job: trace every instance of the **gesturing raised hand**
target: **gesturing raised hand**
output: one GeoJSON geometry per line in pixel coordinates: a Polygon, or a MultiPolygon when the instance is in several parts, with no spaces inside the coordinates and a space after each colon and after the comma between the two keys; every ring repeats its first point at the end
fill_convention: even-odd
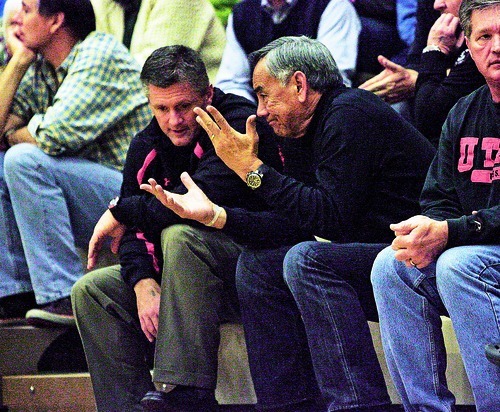
{"type": "Polygon", "coordinates": [[[253,115],[248,118],[246,124],[246,133],[240,133],[230,126],[226,120],[218,110],[212,106],[207,106],[206,111],[198,107],[193,110],[197,115],[196,120],[205,130],[211,139],[217,154],[226,165],[240,176],[244,181],[247,172],[257,169],[262,163],[258,158],[258,147],[259,137],[256,130],[256,116],[253,115]]]}

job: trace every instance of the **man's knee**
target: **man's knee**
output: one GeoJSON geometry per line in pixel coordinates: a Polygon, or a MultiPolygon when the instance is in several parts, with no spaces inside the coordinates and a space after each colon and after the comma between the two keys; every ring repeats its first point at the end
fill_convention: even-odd
{"type": "Polygon", "coordinates": [[[7,177],[11,174],[14,175],[23,169],[32,170],[39,165],[37,159],[47,155],[36,146],[28,143],[21,143],[12,147],[5,153],[4,164],[4,172],[7,177]]]}
{"type": "Polygon", "coordinates": [[[119,272],[119,265],[98,269],[88,273],[75,282],[72,288],[71,294],[71,298],[74,308],[80,308],[86,305],[93,296],[97,294],[112,294],[112,290],[107,289],[113,289],[117,287],[121,287],[123,285],[111,286],[111,283],[116,281],[112,273],[119,272]]]}
{"type": "Polygon", "coordinates": [[[311,262],[316,260],[312,255],[316,254],[312,249],[319,242],[311,241],[307,241],[298,244],[294,246],[286,253],[283,264],[284,271],[283,274],[286,284],[292,289],[302,283],[309,281],[305,278],[314,275],[314,270],[303,270],[303,268],[311,269],[311,262]]]}
{"type": "Polygon", "coordinates": [[[489,284],[495,287],[499,284],[498,268],[499,261],[495,260],[489,250],[478,245],[476,246],[464,246],[447,249],[439,257],[436,264],[436,280],[440,291],[454,289],[459,290],[467,279],[476,279],[486,284],[489,284]],[[497,269],[492,270],[497,273],[495,277],[491,270],[496,266],[497,269]]]}
{"type": "Polygon", "coordinates": [[[391,247],[387,247],[380,252],[377,256],[374,262],[372,267],[371,278],[372,285],[375,292],[379,291],[383,291],[388,288],[388,283],[391,282],[392,278],[398,275],[394,269],[395,265],[402,264],[396,260],[395,255],[395,251],[391,247]]]}
{"type": "MultiPolygon", "coordinates": [[[[176,272],[183,276],[190,273],[184,269],[188,266],[201,261],[210,266],[215,265],[211,251],[210,239],[202,232],[203,229],[196,228],[185,224],[177,224],[167,227],[162,231],[161,240],[163,259],[164,273],[168,272],[169,276],[173,276],[176,272]]],[[[196,276],[195,272],[190,275],[196,276]]]]}
{"type": "Polygon", "coordinates": [[[437,280],[438,284],[460,285],[462,277],[480,277],[480,273],[488,266],[488,263],[483,261],[478,252],[479,245],[471,247],[467,246],[446,249],[439,257],[436,264],[437,280]]]}
{"type": "Polygon", "coordinates": [[[454,282],[456,275],[450,276],[451,272],[455,272],[458,268],[459,273],[461,271],[459,268],[461,265],[460,261],[466,257],[464,255],[460,256],[457,249],[463,249],[461,248],[453,248],[444,251],[437,260],[436,265],[436,281],[439,287],[440,284],[446,284],[449,282],[454,282]]]}
{"type": "Polygon", "coordinates": [[[169,226],[162,231],[161,239],[164,252],[166,250],[171,251],[181,249],[189,245],[199,241],[199,236],[196,235],[197,231],[201,230],[185,224],[175,224],[170,226],[169,226]]]}
{"type": "Polygon", "coordinates": [[[89,290],[91,287],[92,282],[90,279],[91,276],[83,276],[74,284],[71,290],[71,300],[74,312],[76,317],[81,316],[88,301],[89,297],[89,290]]]}
{"type": "Polygon", "coordinates": [[[71,299],[74,306],[80,306],[80,302],[85,302],[87,299],[89,294],[89,290],[93,288],[94,286],[93,272],[90,273],[82,277],[76,281],[71,290],[71,299]]]}

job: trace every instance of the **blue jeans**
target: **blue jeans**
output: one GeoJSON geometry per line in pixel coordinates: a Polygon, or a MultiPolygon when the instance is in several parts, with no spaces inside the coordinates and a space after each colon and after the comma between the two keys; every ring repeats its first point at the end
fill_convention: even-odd
{"type": "Polygon", "coordinates": [[[394,258],[394,251],[390,248],[382,251],[375,261],[372,273],[372,281],[379,314],[383,345],[389,369],[406,411],[454,411],[455,398],[447,387],[445,372],[446,368],[446,354],[441,328],[440,315],[449,315],[452,321],[469,380],[472,387],[478,412],[500,412],[500,368],[488,362],[484,354],[484,348],[487,343],[500,342],[500,246],[496,245],[458,247],[447,250],[440,256],[435,264],[422,269],[409,268],[394,258]]]}
{"type": "Polygon", "coordinates": [[[122,178],[120,172],[82,158],[49,156],[34,145],[27,143],[15,145],[6,152],[0,152],[0,254],[2,261],[0,268],[0,297],[31,291],[34,291],[38,303],[42,304],[69,296],[73,283],[84,274],[81,258],[75,247],[86,247],[89,241],[96,223],[106,209],[110,199],[119,194],[122,178]]]}
{"type": "Polygon", "coordinates": [[[332,411],[345,408],[364,407],[390,404],[384,379],[376,356],[366,318],[376,318],[376,311],[369,277],[374,256],[387,245],[365,244],[339,244],[320,242],[304,242],[290,249],[286,247],[274,250],[244,251],[240,257],[237,270],[237,285],[248,348],[251,373],[260,409],[268,409],[282,407],[289,411],[302,411],[292,406],[308,399],[312,400],[322,398],[321,402],[329,405],[322,410],[332,411]]]}

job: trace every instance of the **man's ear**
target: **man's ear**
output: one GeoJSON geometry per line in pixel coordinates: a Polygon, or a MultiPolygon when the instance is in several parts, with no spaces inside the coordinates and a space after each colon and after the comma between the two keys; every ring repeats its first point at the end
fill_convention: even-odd
{"type": "Polygon", "coordinates": [[[207,90],[207,92],[204,98],[206,105],[211,105],[213,100],[214,92],[214,88],[212,84],[210,84],[207,90]]]}
{"type": "Polygon", "coordinates": [[[299,71],[297,71],[293,74],[292,78],[297,95],[299,102],[303,103],[306,101],[307,97],[308,89],[308,85],[306,76],[303,72],[299,71]]]}
{"type": "Polygon", "coordinates": [[[465,42],[468,50],[469,50],[470,57],[471,57],[474,62],[475,62],[475,54],[471,52],[470,51],[471,50],[470,47],[470,42],[468,37],[465,37],[465,42]]]}
{"type": "Polygon", "coordinates": [[[51,29],[51,33],[54,33],[62,27],[64,26],[65,21],[65,17],[64,13],[60,12],[51,16],[52,22],[51,29]]]}

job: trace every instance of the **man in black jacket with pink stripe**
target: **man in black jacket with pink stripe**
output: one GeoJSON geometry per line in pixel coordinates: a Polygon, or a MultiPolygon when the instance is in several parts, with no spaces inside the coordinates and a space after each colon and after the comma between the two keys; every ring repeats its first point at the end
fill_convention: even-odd
{"type": "MultiPolygon", "coordinates": [[[[216,408],[215,393],[220,322],[238,319],[239,310],[234,285],[235,265],[242,247],[230,237],[210,228],[214,216],[209,216],[202,224],[181,219],[152,196],[140,190],[139,186],[153,177],[174,192],[182,193],[186,190],[180,183],[181,172],[189,172],[200,186],[220,204],[256,211],[264,210],[265,204],[217,157],[209,137],[197,122],[192,108],[212,104],[222,111],[236,129],[243,131],[247,117],[256,112],[255,104],[241,97],[225,93],[210,86],[204,64],[195,52],[183,46],[158,48],[147,60],[141,74],[154,116],[149,126],[134,137],[128,152],[120,197],[111,202],[110,207],[97,224],[89,248],[89,269],[95,265],[99,250],[107,237],[113,237],[112,250],[119,249],[120,265],[92,271],[74,286],[72,297],[78,326],[84,346],[99,411],[136,411],[154,407],[155,402],[170,404],[176,410],[182,410],[179,405],[198,411],[208,411],[216,408]],[[155,347],[155,352],[152,384],[147,354],[155,347]],[[147,391],[148,396],[140,403],[147,391]]],[[[261,154],[279,169],[281,163],[274,134],[263,124],[261,154]]],[[[295,237],[290,231],[286,236],[295,237]]]]}

